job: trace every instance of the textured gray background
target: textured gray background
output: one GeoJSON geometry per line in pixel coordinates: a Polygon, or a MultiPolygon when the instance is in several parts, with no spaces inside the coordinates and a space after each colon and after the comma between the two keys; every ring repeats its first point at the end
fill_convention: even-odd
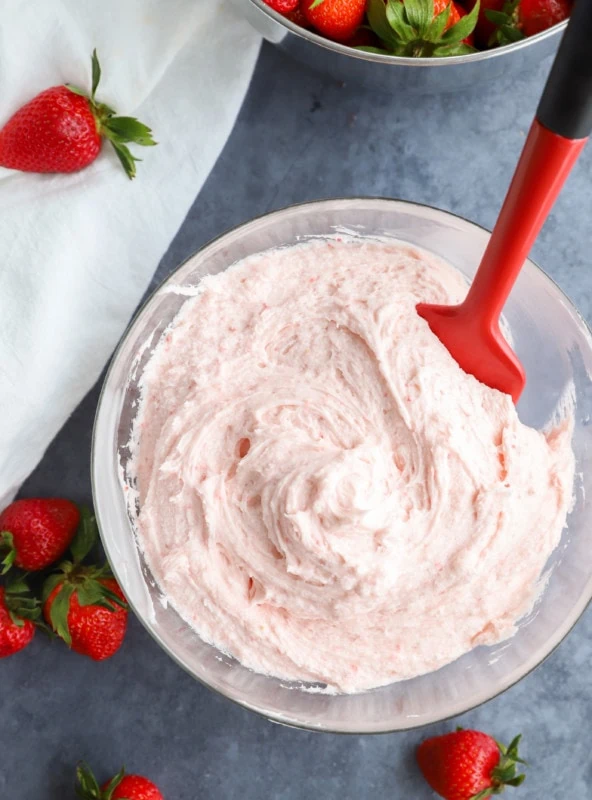
{"type": "MultiPolygon", "coordinates": [[[[230,799],[378,798],[425,800],[433,796],[414,768],[413,749],[423,736],[449,729],[451,724],[435,726],[428,731],[373,737],[348,737],[300,732],[274,725],[215,696],[187,676],[156,645],[134,618],[122,651],[108,663],[95,664],[39,636],[29,649],[0,664],[0,799],[5,800],[67,800],[72,797],[72,770],[78,758],[90,759],[102,779],[112,774],[123,761],[133,771],[145,772],[160,784],[167,800],[230,799]]],[[[214,235],[253,216],[300,200],[354,194],[394,196],[440,206],[492,226],[540,93],[548,63],[530,75],[462,94],[399,100],[340,85],[308,72],[265,45],[243,112],[225,151],[158,270],[158,280],[214,235]]],[[[537,671],[501,697],[459,719],[462,725],[482,727],[501,739],[523,731],[526,756],[532,763],[527,786],[517,797],[592,798],[592,758],[588,735],[592,710],[592,613],[588,613],[560,648],[537,671]]],[[[592,151],[587,150],[535,249],[535,256],[592,321],[592,280],[590,238],[592,151]]],[[[23,494],[67,494],[80,501],[90,502],[89,463],[91,429],[98,393],[95,388],[72,417],[24,488],[23,494]]]]}

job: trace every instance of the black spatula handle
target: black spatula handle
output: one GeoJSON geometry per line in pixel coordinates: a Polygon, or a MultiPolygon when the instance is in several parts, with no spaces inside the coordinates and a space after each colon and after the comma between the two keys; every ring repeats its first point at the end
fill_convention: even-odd
{"type": "Polygon", "coordinates": [[[576,0],[569,23],[558,52],[537,111],[537,119],[549,130],[567,139],[583,139],[588,137],[592,131],[592,0],[576,0]]]}

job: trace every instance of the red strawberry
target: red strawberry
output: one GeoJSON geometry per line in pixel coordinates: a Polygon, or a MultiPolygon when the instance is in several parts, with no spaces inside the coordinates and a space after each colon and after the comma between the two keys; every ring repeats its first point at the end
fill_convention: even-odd
{"type": "Polygon", "coordinates": [[[380,48],[381,44],[379,39],[373,31],[365,27],[360,27],[351,39],[345,43],[350,47],[367,47],[380,48]]]}
{"type": "Polygon", "coordinates": [[[366,0],[301,0],[301,9],[309,22],[319,32],[328,38],[338,42],[346,42],[351,39],[363,21],[366,8],[366,0]]]}
{"type": "Polygon", "coordinates": [[[518,8],[518,15],[520,27],[526,36],[531,36],[541,32],[565,20],[569,17],[571,9],[571,3],[567,0],[520,0],[518,8]]]}
{"type": "Polygon", "coordinates": [[[434,791],[446,800],[483,800],[503,791],[505,786],[519,786],[524,780],[524,775],[516,775],[516,763],[525,764],[518,756],[519,736],[514,739],[508,748],[503,747],[491,737],[478,731],[457,729],[457,731],[440,736],[428,739],[419,746],[417,753],[417,761],[424,777],[434,791]]]}
{"type": "Polygon", "coordinates": [[[46,568],[59,559],[67,549],[75,534],[80,521],[80,513],[76,505],[66,499],[52,498],[17,499],[0,514],[0,550],[9,551],[2,562],[5,573],[13,564],[27,571],[38,571],[46,568]]]}
{"type": "Polygon", "coordinates": [[[45,599],[43,613],[49,625],[72,649],[95,660],[100,661],[111,657],[119,650],[125,636],[128,615],[127,604],[119,586],[111,574],[107,563],[100,568],[83,563],[95,544],[98,534],[95,517],[84,507],[78,532],[71,545],[72,561],[67,560],[61,563],[58,571],[46,580],[43,593],[45,599]]]}
{"type": "Polygon", "coordinates": [[[300,5],[298,5],[296,9],[292,12],[285,15],[287,19],[296,24],[308,30],[311,26],[309,22],[305,16],[300,5]]]}
{"type": "Polygon", "coordinates": [[[83,800],[165,800],[156,785],[143,776],[135,775],[125,775],[124,768],[109,781],[100,788],[92,772],[86,764],[82,763],[77,767],[77,781],[76,788],[77,796],[83,800]]]}
{"type": "Polygon", "coordinates": [[[569,18],[572,4],[571,0],[505,0],[501,5],[501,11],[495,6],[488,7],[485,11],[486,20],[493,26],[493,32],[488,41],[489,46],[495,44],[505,45],[539,33],[569,18]]]}
{"type": "Polygon", "coordinates": [[[154,145],[150,129],[132,117],[117,117],[111,108],[94,98],[102,74],[95,50],[92,59],[92,88],[90,96],[72,86],[56,86],[43,91],[14,114],[0,132],[0,166],[29,172],[46,173],[51,172],[70,173],[86,167],[96,159],[100,151],[103,137],[110,140],[128,176],[132,179],[136,173],[135,159],[126,144],[131,142],[143,146],[154,145]]]}
{"type": "MultiPolygon", "coordinates": [[[[110,797],[110,800],[164,800],[163,796],[155,784],[144,777],[136,775],[126,775],[116,787],[110,797]]],[[[106,784],[103,788],[103,790],[107,789],[110,784],[106,784]]]]}
{"type": "Polygon", "coordinates": [[[9,656],[25,648],[33,639],[35,632],[35,627],[32,620],[39,612],[36,602],[24,597],[19,592],[25,587],[20,583],[6,588],[0,587],[0,659],[9,656]]]}
{"type": "Polygon", "coordinates": [[[294,11],[299,5],[299,0],[262,0],[270,7],[281,14],[287,14],[294,11]]]}
{"type": "Polygon", "coordinates": [[[63,576],[52,576],[60,579],[56,586],[48,585],[49,592],[43,610],[46,621],[71,649],[96,661],[101,661],[112,657],[121,647],[126,633],[128,613],[125,598],[116,580],[108,577],[100,577],[101,572],[92,567],[75,567],[63,576]]]}

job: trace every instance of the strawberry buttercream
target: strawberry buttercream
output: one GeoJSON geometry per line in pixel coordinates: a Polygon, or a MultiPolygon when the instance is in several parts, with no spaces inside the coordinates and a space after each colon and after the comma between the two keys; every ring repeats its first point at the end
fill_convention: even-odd
{"type": "Polygon", "coordinates": [[[138,536],[152,573],[169,601],[202,637],[254,670],[289,680],[322,682],[335,691],[356,692],[435,670],[480,644],[492,644],[511,636],[540,593],[545,563],[561,537],[571,499],[574,469],[569,418],[543,433],[521,424],[511,398],[487,387],[463,372],[414,309],[418,301],[451,303],[463,299],[467,285],[460,273],[432,255],[401,243],[325,240],[258,254],[201,283],[156,347],[142,378],[142,398],[134,430],[134,471],[139,498],[138,536]]]}

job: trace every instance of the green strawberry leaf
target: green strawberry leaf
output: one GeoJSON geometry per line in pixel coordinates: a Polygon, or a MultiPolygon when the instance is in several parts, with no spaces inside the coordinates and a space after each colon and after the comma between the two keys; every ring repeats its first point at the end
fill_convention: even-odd
{"type": "Polygon", "coordinates": [[[34,622],[39,618],[41,613],[40,604],[36,597],[31,596],[28,586],[25,579],[27,572],[16,577],[6,585],[5,590],[4,602],[9,613],[11,619],[16,626],[23,627],[25,619],[34,622]]]}
{"type": "Polygon", "coordinates": [[[3,559],[0,563],[3,567],[0,573],[0,575],[4,575],[10,570],[14,563],[17,555],[14,546],[14,541],[12,533],[8,531],[2,531],[0,534],[0,551],[8,551],[3,559]]]}
{"type": "Polygon", "coordinates": [[[389,0],[386,9],[386,14],[389,25],[397,35],[397,36],[402,43],[408,43],[414,41],[417,37],[416,32],[407,21],[407,17],[405,11],[405,5],[399,0],[389,0]]]}
{"type": "Polygon", "coordinates": [[[9,595],[13,594],[16,595],[29,592],[29,589],[24,576],[18,576],[10,582],[6,584],[5,589],[6,594],[9,595]]]}
{"type": "Polygon", "coordinates": [[[309,6],[309,10],[311,10],[315,9],[321,5],[325,1],[323,0],[314,0],[314,2],[309,6]]]}
{"type": "Polygon", "coordinates": [[[499,25],[504,25],[509,23],[511,19],[507,13],[490,9],[485,10],[485,16],[488,20],[494,24],[499,25]]]}
{"type": "Polygon", "coordinates": [[[517,11],[519,0],[507,0],[501,10],[487,9],[484,14],[488,20],[498,27],[492,34],[488,43],[489,46],[510,44],[514,42],[522,40],[525,36],[519,27],[519,23],[517,11]]]}
{"type": "Polygon", "coordinates": [[[69,89],[69,90],[75,94],[88,98],[88,96],[87,92],[71,84],[68,83],[64,85],[69,89]]]}
{"type": "Polygon", "coordinates": [[[20,606],[18,612],[10,612],[14,621],[15,617],[12,615],[16,614],[20,622],[19,626],[22,626],[22,620],[28,620],[32,622],[36,622],[39,619],[41,611],[38,607],[27,609],[20,606]]]}
{"type": "Polygon", "coordinates": [[[450,2],[443,11],[435,17],[431,24],[427,29],[425,37],[427,41],[434,43],[440,42],[450,16],[452,6],[450,2]]]}
{"type": "Polygon", "coordinates": [[[9,610],[9,615],[11,620],[16,627],[22,628],[24,625],[24,619],[20,616],[18,615],[14,612],[9,610]]]}
{"type": "Polygon", "coordinates": [[[16,558],[16,550],[11,550],[1,562],[3,568],[0,574],[4,575],[10,570],[14,563],[16,558]]]}
{"type": "Polygon", "coordinates": [[[408,23],[414,28],[418,37],[423,37],[431,23],[434,15],[434,4],[433,0],[405,0],[404,6],[408,23]]]}
{"type": "Polygon", "coordinates": [[[104,597],[111,601],[111,603],[116,605],[126,610],[128,610],[129,607],[126,601],[122,600],[118,595],[107,587],[102,584],[98,584],[101,586],[103,597],[104,597]]]}
{"type": "Polygon", "coordinates": [[[77,796],[81,800],[102,800],[102,794],[98,783],[94,775],[88,766],[84,762],[80,762],[77,767],[76,772],[76,776],[77,780],[75,789],[77,796]]]}
{"type": "Polygon", "coordinates": [[[499,44],[507,44],[517,42],[525,38],[524,33],[520,30],[512,25],[503,25],[497,32],[497,36],[499,44]]]}
{"type": "Polygon", "coordinates": [[[98,531],[95,517],[87,507],[80,507],[81,518],[77,533],[70,547],[73,558],[74,564],[79,564],[83,562],[97,542],[98,535],[98,531]]]}
{"type": "Polygon", "coordinates": [[[508,758],[515,762],[520,764],[527,765],[527,762],[518,756],[518,750],[520,742],[522,738],[522,734],[520,734],[514,738],[506,750],[502,751],[508,758]]]}
{"type": "Polygon", "coordinates": [[[121,117],[111,117],[105,122],[106,134],[112,141],[116,141],[120,143],[127,143],[132,142],[142,146],[154,146],[157,144],[152,137],[152,132],[150,128],[133,117],[121,117]]]}
{"type": "Polygon", "coordinates": [[[492,792],[491,788],[482,791],[471,797],[471,800],[485,800],[491,798],[492,794],[492,792]]]}
{"type": "Polygon", "coordinates": [[[70,600],[74,592],[75,588],[72,584],[64,584],[53,600],[50,611],[50,618],[51,624],[54,630],[64,641],[69,646],[71,646],[71,637],[68,624],[68,615],[70,607],[70,600]]]}
{"type": "Polygon", "coordinates": [[[441,40],[442,44],[460,43],[473,33],[478,19],[480,4],[480,0],[477,1],[471,12],[463,17],[443,34],[441,40]]]}
{"type": "Polygon", "coordinates": [[[53,591],[59,584],[63,582],[64,576],[62,572],[56,574],[50,575],[46,580],[43,586],[42,595],[42,601],[45,602],[53,591]]]}
{"type": "Polygon", "coordinates": [[[112,140],[112,144],[119,159],[126,173],[130,179],[134,179],[136,176],[136,163],[142,160],[133,156],[126,145],[112,140]]]}
{"type": "Polygon", "coordinates": [[[382,41],[390,48],[396,46],[396,38],[387,18],[385,0],[368,0],[367,11],[368,22],[371,28],[378,37],[382,41]]]}
{"type": "Polygon", "coordinates": [[[102,586],[97,580],[87,580],[77,588],[77,597],[78,601],[81,606],[89,606],[97,604],[100,604],[103,598],[102,586]]]}
{"type": "Polygon", "coordinates": [[[100,82],[101,76],[101,70],[100,65],[97,54],[96,47],[93,51],[91,60],[92,70],[92,81],[91,98],[94,102],[96,91],[100,82]]]}
{"type": "Polygon", "coordinates": [[[95,103],[95,109],[96,113],[102,124],[104,120],[115,115],[116,111],[105,103],[95,103]]]}
{"type": "MultiPolygon", "coordinates": [[[[121,783],[125,775],[125,767],[122,767],[120,771],[110,780],[106,787],[102,800],[112,800],[112,796],[115,790],[121,783]]],[[[121,800],[125,800],[123,797],[121,800]]]]}
{"type": "Polygon", "coordinates": [[[114,576],[108,561],[105,561],[103,565],[97,572],[95,577],[102,577],[113,578],[114,576]]]}

